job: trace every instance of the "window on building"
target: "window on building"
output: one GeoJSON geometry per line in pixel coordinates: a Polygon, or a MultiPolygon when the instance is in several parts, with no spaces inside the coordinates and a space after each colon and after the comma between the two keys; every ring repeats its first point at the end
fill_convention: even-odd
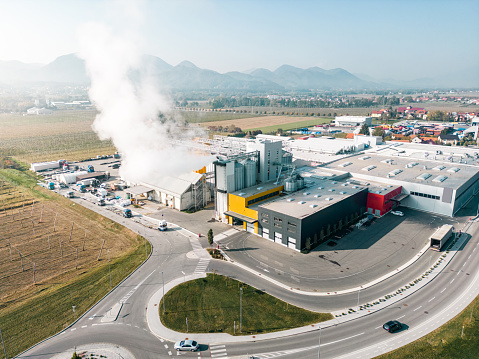
{"type": "Polygon", "coordinates": [[[268,224],[269,222],[269,220],[268,219],[264,219],[264,217],[261,221],[263,222],[261,223],[264,223],[268,224]]]}
{"type": "Polygon", "coordinates": [[[281,222],[283,221],[281,218],[275,217],[274,216],[274,221],[281,222]]]}
{"type": "Polygon", "coordinates": [[[269,218],[269,214],[265,213],[261,213],[261,216],[265,218],[269,218]]]}
{"type": "Polygon", "coordinates": [[[278,228],[282,228],[282,225],[278,223],[274,223],[274,227],[278,228]]]}
{"type": "Polygon", "coordinates": [[[294,223],[292,223],[288,221],[288,226],[295,227],[296,227],[296,224],[294,223]]]}
{"type": "Polygon", "coordinates": [[[410,192],[411,195],[421,197],[428,198],[436,200],[439,200],[440,198],[440,196],[439,196],[428,194],[421,193],[417,192],[412,192],[414,191],[410,192]]]}

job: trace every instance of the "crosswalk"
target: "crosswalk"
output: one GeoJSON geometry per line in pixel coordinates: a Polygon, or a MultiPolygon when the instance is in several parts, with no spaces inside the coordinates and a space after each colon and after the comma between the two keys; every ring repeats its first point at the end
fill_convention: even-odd
{"type": "Polygon", "coordinates": [[[201,274],[205,272],[209,264],[210,260],[211,259],[208,259],[200,258],[196,268],[194,274],[201,274]]]}
{"type": "Polygon", "coordinates": [[[212,359],[226,359],[228,358],[225,345],[210,345],[209,350],[210,348],[210,355],[212,359]]]}

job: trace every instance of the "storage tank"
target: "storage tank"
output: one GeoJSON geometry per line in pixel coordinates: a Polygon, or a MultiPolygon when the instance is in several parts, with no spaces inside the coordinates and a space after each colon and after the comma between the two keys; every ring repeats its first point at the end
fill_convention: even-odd
{"type": "Polygon", "coordinates": [[[244,167],[241,163],[235,162],[235,191],[241,190],[241,189],[245,188],[245,180],[244,167]]]}
{"type": "Polygon", "coordinates": [[[296,180],[290,177],[291,178],[286,179],[284,184],[284,188],[286,192],[292,192],[296,191],[297,187],[297,185],[296,180]]]}
{"type": "Polygon", "coordinates": [[[249,187],[256,185],[256,162],[252,160],[248,159],[247,160],[241,161],[241,163],[244,167],[244,175],[245,180],[244,185],[246,188],[249,187]]]}
{"type": "Polygon", "coordinates": [[[296,174],[295,178],[296,182],[296,189],[298,190],[304,188],[304,180],[300,175],[296,174]]]}

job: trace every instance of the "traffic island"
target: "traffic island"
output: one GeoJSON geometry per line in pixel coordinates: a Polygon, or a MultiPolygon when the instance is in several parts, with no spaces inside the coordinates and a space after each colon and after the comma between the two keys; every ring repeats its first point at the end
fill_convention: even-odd
{"type": "Polygon", "coordinates": [[[197,279],[180,284],[169,291],[165,296],[165,312],[163,312],[163,298],[159,304],[159,313],[162,324],[166,327],[177,332],[186,333],[226,333],[232,335],[252,335],[268,333],[291,329],[326,321],[333,318],[331,314],[310,312],[282,301],[260,290],[225,276],[209,274],[205,277],[197,279]]]}

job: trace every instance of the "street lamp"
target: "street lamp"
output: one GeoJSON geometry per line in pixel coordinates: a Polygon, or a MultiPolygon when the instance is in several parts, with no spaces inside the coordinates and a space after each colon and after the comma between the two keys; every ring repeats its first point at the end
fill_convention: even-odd
{"type": "Polygon", "coordinates": [[[242,297],[243,289],[241,286],[240,291],[240,332],[242,332],[242,297]]]}
{"type": "Polygon", "coordinates": [[[360,294],[360,289],[359,287],[358,294],[358,301],[357,305],[358,309],[358,314],[360,310],[359,306],[360,294]]]}
{"type": "Polygon", "coordinates": [[[72,308],[74,316],[74,322],[76,320],[76,316],[75,312],[76,306],[73,305],[72,308]]]}
{"type": "Polygon", "coordinates": [[[319,324],[319,335],[318,350],[318,359],[320,359],[320,353],[321,337],[321,327],[319,324]]]}
{"type": "Polygon", "coordinates": [[[164,285],[164,281],[163,270],[161,273],[162,277],[163,287],[163,313],[165,313],[165,298],[164,285]]]}
{"type": "Polygon", "coordinates": [[[112,288],[112,281],[111,272],[110,263],[110,259],[109,254],[110,250],[107,250],[108,260],[109,269],[110,283],[110,288],[112,288]]]}

